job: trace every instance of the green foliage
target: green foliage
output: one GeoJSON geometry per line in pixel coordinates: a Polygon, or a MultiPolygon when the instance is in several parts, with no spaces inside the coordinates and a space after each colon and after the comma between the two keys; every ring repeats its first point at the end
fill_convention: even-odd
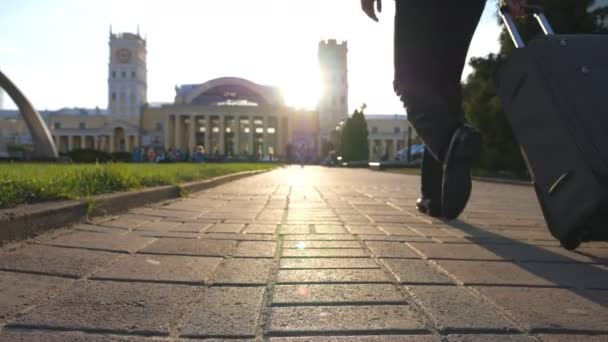
{"type": "Polygon", "coordinates": [[[103,162],[107,162],[112,160],[111,154],[105,152],[92,149],[76,149],[67,153],[68,157],[74,162],[79,163],[88,163],[103,162]]]}
{"type": "MultiPolygon", "coordinates": [[[[493,172],[508,172],[521,177],[525,174],[525,166],[518,147],[496,93],[495,84],[496,73],[505,62],[513,50],[513,43],[504,28],[500,38],[501,49],[498,55],[491,54],[485,57],[471,59],[470,64],[473,70],[463,86],[464,108],[467,120],[482,132],[484,141],[482,155],[477,167],[493,172]]],[[[559,33],[586,33],[601,32],[602,28],[596,27],[597,18],[602,12],[598,10],[591,14],[586,10],[596,1],[592,0],[542,0],[538,2],[545,10],[547,16],[555,31],[559,33]]],[[[518,19],[518,27],[525,41],[529,41],[533,37],[541,33],[537,23],[533,18],[518,19]]]]}
{"type": "Polygon", "coordinates": [[[112,158],[112,161],[117,162],[131,162],[132,160],[132,154],[129,152],[115,152],[111,154],[112,158]]]}
{"type": "Polygon", "coordinates": [[[368,133],[367,124],[362,110],[355,110],[354,114],[349,118],[347,120],[341,131],[340,148],[340,153],[344,161],[348,162],[351,161],[359,161],[368,160],[369,154],[368,133]]]}
{"type": "Polygon", "coordinates": [[[467,120],[482,132],[484,145],[482,151],[481,157],[477,165],[480,168],[493,171],[509,171],[519,176],[525,175],[526,170],[525,165],[501,104],[500,100],[496,95],[494,75],[504,62],[504,58],[499,55],[492,54],[485,57],[471,59],[470,64],[475,71],[469,75],[463,89],[463,104],[467,120]]]}
{"type": "Polygon", "coordinates": [[[98,164],[62,164],[40,163],[0,163],[0,208],[6,208],[24,204],[52,200],[88,198],[93,195],[161,185],[178,184],[243,171],[272,169],[278,165],[267,163],[234,163],[200,164],[181,163],[169,164],[128,164],[120,163],[98,164]]]}

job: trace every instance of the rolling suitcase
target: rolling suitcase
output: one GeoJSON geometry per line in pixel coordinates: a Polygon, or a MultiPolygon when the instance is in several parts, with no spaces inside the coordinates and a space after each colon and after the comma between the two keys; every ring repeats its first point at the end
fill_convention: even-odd
{"type": "Polygon", "coordinates": [[[544,36],[532,40],[525,46],[507,9],[503,6],[501,16],[517,48],[500,71],[497,80],[498,93],[533,180],[534,186],[544,217],[553,236],[560,240],[562,246],[568,249],[576,249],[582,241],[608,240],[608,91],[608,35],[555,35],[541,8],[529,6],[528,12],[534,15],[544,32],[544,36]]]}

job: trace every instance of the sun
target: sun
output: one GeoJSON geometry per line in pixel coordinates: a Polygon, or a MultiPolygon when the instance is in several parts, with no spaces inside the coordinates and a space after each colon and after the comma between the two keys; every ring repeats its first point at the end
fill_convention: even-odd
{"type": "Polygon", "coordinates": [[[317,105],[319,97],[319,89],[318,82],[303,82],[293,83],[281,86],[281,87],[286,104],[291,107],[302,109],[314,109],[317,105]]]}

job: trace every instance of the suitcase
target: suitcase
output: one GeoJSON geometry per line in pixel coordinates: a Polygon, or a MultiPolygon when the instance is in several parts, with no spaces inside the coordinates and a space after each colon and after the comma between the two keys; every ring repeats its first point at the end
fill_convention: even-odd
{"type": "Polygon", "coordinates": [[[531,40],[526,47],[523,42],[507,9],[502,7],[501,16],[516,46],[512,55],[499,72],[497,82],[498,93],[533,180],[534,187],[548,228],[566,249],[576,249],[582,241],[608,240],[608,91],[608,35],[555,35],[540,7],[528,7],[528,11],[535,16],[545,33],[542,37],[531,40]]]}

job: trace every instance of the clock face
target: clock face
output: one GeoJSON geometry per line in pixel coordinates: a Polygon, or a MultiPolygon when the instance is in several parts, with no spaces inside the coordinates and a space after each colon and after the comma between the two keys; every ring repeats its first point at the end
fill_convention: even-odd
{"type": "Polygon", "coordinates": [[[129,63],[129,62],[131,58],[131,51],[123,48],[124,49],[118,49],[116,53],[118,61],[121,63],[129,63]]]}

